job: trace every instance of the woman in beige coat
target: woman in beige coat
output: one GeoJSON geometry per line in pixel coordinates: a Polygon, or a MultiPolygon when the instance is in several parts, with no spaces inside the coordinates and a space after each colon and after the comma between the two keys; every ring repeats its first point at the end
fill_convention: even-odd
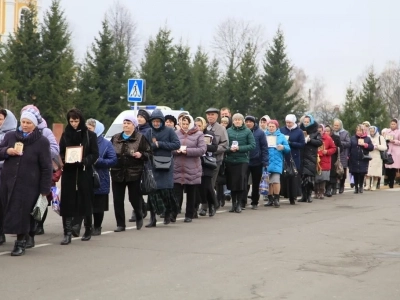
{"type": "Polygon", "coordinates": [[[373,159],[369,161],[368,173],[366,177],[366,184],[367,182],[366,190],[372,190],[372,191],[376,190],[376,186],[379,179],[382,175],[383,161],[382,162],[380,151],[384,151],[387,150],[387,146],[385,138],[379,134],[378,128],[372,125],[369,129],[371,141],[374,146],[374,150],[369,153],[372,158],[373,159]]]}

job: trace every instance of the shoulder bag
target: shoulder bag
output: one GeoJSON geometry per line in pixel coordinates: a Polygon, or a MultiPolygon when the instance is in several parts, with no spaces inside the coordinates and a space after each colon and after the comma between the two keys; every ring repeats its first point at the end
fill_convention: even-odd
{"type": "MultiPolygon", "coordinates": [[[[384,164],[389,165],[393,164],[394,162],[392,155],[387,152],[387,150],[383,150],[385,151],[380,151],[380,155],[382,160],[384,164]]],[[[379,145],[381,145],[381,136],[379,136],[379,145]]]]}
{"type": "Polygon", "coordinates": [[[201,156],[202,166],[212,170],[215,170],[217,167],[217,161],[215,157],[211,156],[201,156]]]}
{"type": "Polygon", "coordinates": [[[338,148],[338,156],[337,160],[334,165],[336,173],[338,178],[341,179],[344,175],[344,169],[342,164],[340,160],[340,149],[338,146],[337,150],[338,148]]]}
{"type": "MultiPolygon", "coordinates": [[[[100,188],[101,184],[99,175],[96,169],[95,169],[94,165],[91,165],[92,170],[93,182],[93,188],[97,189],[100,188]]],[[[88,148],[90,147],[90,143],[88,131],[86,131],[87,138],[88,142],[88,148]]]]}
{"type": "Polygon", "coordinates": [[[46,196],[40,195],[39,196],[31,214],[35,220],[40,222],[42,219],[46,210],[48,205],[48,201],[46,196]]]}
{"type": "Polygon", "coordinates": [[[284,176],[290,177],[294,177],[298,175],[298,171],[293,159],[291,152],[289,155],[290,155],[289,162],[287,163],[285,158],[284,160],[284,176]]]}
{"type": "Polygon", "coordinates": [[[157,185],[153,175],[151,163],[150,161],[146,161],[144,165],[142,174],[141,178],[141,182],[140,187],[141,185],[141,191],[143,195],[148,195],[152,193],[157,189],[157,185]]]}

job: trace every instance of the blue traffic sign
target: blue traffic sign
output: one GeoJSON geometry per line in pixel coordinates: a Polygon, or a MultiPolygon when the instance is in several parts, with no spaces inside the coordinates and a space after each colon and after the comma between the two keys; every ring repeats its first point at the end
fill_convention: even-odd
{"type": "Polygon", "coordinates": [[[145,86],[145,80],[141,79],[129,79],[128,82],[128,92],[127,90],[128,98],[128,102],[143,102],[144,100],[145,86]]]}

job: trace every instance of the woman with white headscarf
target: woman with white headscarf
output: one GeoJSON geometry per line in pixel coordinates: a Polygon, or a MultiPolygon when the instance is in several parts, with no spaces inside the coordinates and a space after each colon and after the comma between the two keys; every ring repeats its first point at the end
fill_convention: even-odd
{"type": "Polygon", "coordinates": [[[93,119],[88,119],[86,122],[87,129],[97,134],[97,142],[99,150],[99,157],[94,166],[99,175],[100,181],[100,187],[94,190],[94,195],[95,193],[93,204],[93,220],[94,218],[92,235],[94,236],[101,235],[102,223],[104,216],[104,212],[109,209],[110,177],[110,168],[117,164],[117,155],[111,142],[105,139],[102,135],[105,128],[103,124],[97,120],[93,119]]]}
{"type": "Polygon", "coordinates": [[[37,127],[38,122],[34,114],[27,112],[23,112],[21,116],[21,126],[15,131],[7,133],[0,145],[0,160],[5,160],[1,176],[0,195],[0,199],[4,208],[4,233],[18,235],[11,256],[20,256],[25,254],[26,242],[27,237],[32,240],[32,245],[35,245],[33,240],[35,233],[35,229],[36,223],[31,214],[39,195],[45,196],[50,193],[52,173],[52,166],[49,141],[42,135],[37,127]]]}
{"type": "Polygon", "coordinates": [[[369,153],[372,159],[369,163],[367,176],[366,177],[366,190],[376,190],[376,186],[378,182],[382,175],[383,162],[381,156],[381,151],[385,151],[388,149],[385,138],[381,136],[377,127],[372,125],[369,129],[370,136],[372,143],[374,146],[374,150],[369,153]]]}
{"type": "MultiPolygon", "coordinates": [[[[288,114],[285,119],[286,126],[285,126],[280,129],[281,133],[285,136],[288,141],[291,151],[291,152],[285,155],[285,159],[286,163],[290,163],[290,157],[292,157],[297,169],[300,170],[301,166],[301,152],[305,145],[305,141],[303,132],[298,126],[296,122],[297,120],[296,116],[292,114],[288,114]]],[[[294,205],[297,197],[301,195],[301,177],[299,173],[297,176],[287,178],[282,176],[281,181],[282,186],[281,193],[285,198],[289,198],[290,204],[294,205]]],[[[272,206],[273,202],[271,196],[266,206],[272,206]]]]}

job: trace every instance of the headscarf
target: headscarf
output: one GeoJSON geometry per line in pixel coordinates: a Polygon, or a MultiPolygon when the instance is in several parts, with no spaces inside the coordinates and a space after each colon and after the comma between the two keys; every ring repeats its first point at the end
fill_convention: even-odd
{"type": "Polygon", "coordinates": [[[295,115],[293,114],[288,114],[285,119],[285,121],[292,122],[292,123],[296,123],[297,119],[295,115]]]}
{"type": "Polygon", "coordinates": [[[196,117],[195,122],[201,122],[202,131],[204,131],[207,126],[207,124],[206,120],[202,117],[196,117]]]}
{"type": "Polygon", "coordinates": [[[99,121],[95,119],[91,118],[86,121],[87,126],[88,125],[90,125],[94,127],[94,132],[96,133],[97,137],[101,136],[105,129],[104,125],[99,121]]]}
{"type": "Polygon", "coordinates": [[[35,115],[32,113],[28,111],[23,111],[21,115],[20,121],[22,121],[22,119],[26,119],[32,122],[35,126],[36,128],[38,125],[38,121],[35,115]]]}
{"type": "Polygon", "coordinates": [[[322,128],[322,132],[321,134],[322,136],[325,132],[325,126],[323,124],[319,124],[318,127],[321,128],[322,128]]]}
{"type": "Polygon", "coordinates": [[[304,119],[304,118],[308,117],[310,120],[310,124],[308,126],[304,126],[306,125],[303,123],[304,127],[307,127],[306,128],[314,124],[315,122],[314,117],[310,114],[306,114],[303,119],[302,123],[303,121],[304,123],[304,119]]]}
{"type": "Polygon", "coordinates": [[[374,129],[374,134],[370,136],[373,137],[377,134],[379,135],[379,131],[378,127],[374,126],[370,126],[369,130],[370,128],[370,130],[373,129],[374,129]]]}

